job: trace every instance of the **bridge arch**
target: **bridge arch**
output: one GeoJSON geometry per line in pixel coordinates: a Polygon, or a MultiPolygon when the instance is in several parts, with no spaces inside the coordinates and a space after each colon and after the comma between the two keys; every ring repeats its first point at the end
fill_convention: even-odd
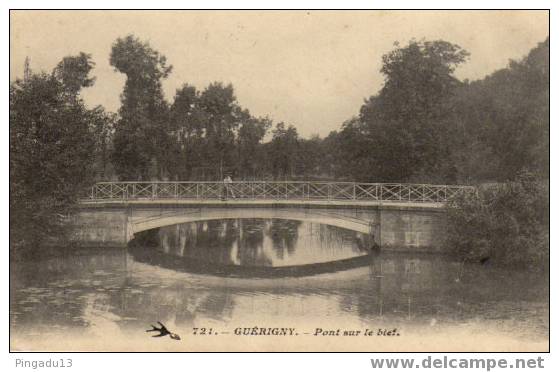
{"type": "Polygon", "coordinates": [[[260,218],[265,219],[277,218],[278,219],[295,220],[322,224],[334,226],[362,233],[370,233],[374,220],[362,219],[326,211],[306,210],[302,210],[291,208],[240,208],[206,208],[202,210],[192,211],[181,211],[173,212],[161,215],[142,217],[132,217],[128,219],[127,240],[130,241],[136,233],[161,227],[184,223],[224,219],[260,218]]]}

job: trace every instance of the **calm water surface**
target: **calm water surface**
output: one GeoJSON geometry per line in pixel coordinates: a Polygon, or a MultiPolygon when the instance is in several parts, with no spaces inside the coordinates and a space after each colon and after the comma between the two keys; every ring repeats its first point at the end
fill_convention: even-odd
{"type": "Polygon", "coordinates": [[[140,234],[129,249],[91,249],[24,264],[18,263],[12,274],[10,298],[10,319],[12,336],[22,345],[38,337],[45,340],[67,334],[79,334],[83,337],[101,337],[109,333],[129,337],[144,337],[149,324],[159,320],[170,326],[179,334],[189,335],[194,327],[210,327],[231,333],[236,327],[309,325],[300,332],[310,332],[324,324],[350,324],[361,327],[397,327],[410,334],[472,326],[482,332],[489,328],[512,338],[540,342],[548,341],[548,278],[528,273],[472,264],[462,264],[440,255],[383,252],[377,255],[369,255],[367,238],[358,233],[331,226],[288,220],[232,219],[175,225],[140,234]],[[250,278],[250,273],[299,266],[304,267],[304,275],[250,278]],[[212,271],[216,266],[246,270],[247,278],[228,277],[226,270],[217,275],[212,271]],[[370,258],[358,267],[339,269],[334,263],[366,256],[370,258]],[[316,273],[314,267],[329,268],[330,272],[316,273]],[[193,261],[198,269],[193,273],[188,268],[193,261]]]}

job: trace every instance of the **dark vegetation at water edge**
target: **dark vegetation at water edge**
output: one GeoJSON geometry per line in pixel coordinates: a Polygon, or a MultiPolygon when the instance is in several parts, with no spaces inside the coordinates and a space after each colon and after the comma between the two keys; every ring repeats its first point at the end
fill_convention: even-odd
{"type": "Polygon", "coordinates": [[[94,79],[87,76],[94,65],[90,55],[82,53],[76,56],[65,57],[50,74],[42,73],[32,73],[26,63],[25,78],[14,82],[10,86],[10,258],[41,254],[43,245],[70,239],[65,222],[77,198],[94,180],[94,159],[104,156],[102,143],[106,138],[103,128],[113,118],[100,107],[88,110],[79,96],[80,89],[93,85],[94,79]]]}
{"type": "MultiPolygon", "coordinates": [[[[535,47],[526,57],[478,81],[461,81],[454,76],[455,69],[468,61],[469,53],[457,45],[444,41],[411,40],[407,45],[395,45],[393,50],[383,56],[381,72],[385,79],[382,88],[364,102],[359,112],[326,137],[301,138],[293,125],[253,115],[237,101],[233,85],[215,82],[200,90],[188,83],[177,90],[172,102],[168,102],[162,91],[162,83],[173,71],[165,56],[148,43],[131,35],[117,39],[112,45],[110,64],[126,77],[119,112],[111,113],[99,106],[93,109],[86,107],[80,95],[81,90],[94,84],[92,57],[85,53],[66,57],[49,73],[32,71],[27,62],[24,77],[10,83],[10,245],[12,254],[19,247],[36,247],[50,239],[65,237],[64,222],[76,201],[95,180],[221,180],[224,174],[231,174],[234,180],[267,179],[291,180],[296,179],[348,180],[366,182],[413,182],[475,185],[498,182],[504,190],[517,187],[519,175],[529,172],[541,183],[547,184],[549,177],[549,38],[535,47]]],[[[501,202],[513,194],[492,193],[481,187],[478,200],[459,200],[453,206],[463,205],[464,219],[468,220],[480,212],[469,205],[489,205],[490,214],[512,216],[524,223],[514,204],[501,202]]],[[[451,215],[450,226],[451,239],[465,233],[461,241],[468,241],[472,234],[458,225],[463,224],[458,215],[451,215]]],[[[458,246],[461,256],[473,257],[483,244],[481,238],[458,246]]],[[[539,242],[538,233],[526,226],[508,231],[512,240],[516,233],[519,241],[526,237],[539,242]]],[[[508,257],[494,257],[505,262],[516,263],[519,249],[497,245],[508,257]]],[[[502,231],[496,228],[490,232],[497,234],[502,231]]]]}
{"type": "Polygon", "coordinates": [[[483,185],[478,188],[477,193],[462,194],[447,205],[448,224],[447,237],[447,245],[461,260],[526,268],[537,271],[546,271],[549,261],[549,184],[536,178],[531,174],[523,173],[512,182],[483,185]]]}

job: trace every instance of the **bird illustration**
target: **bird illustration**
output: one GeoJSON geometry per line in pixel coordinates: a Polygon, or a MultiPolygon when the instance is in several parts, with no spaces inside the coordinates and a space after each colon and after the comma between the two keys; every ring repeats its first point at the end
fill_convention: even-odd
{"type": "Polygon", "coordinates": [[[148,332],[159,332],[159,334],[151,336],[154,337],[162,337],[168,335],[173,339],[176,340],[181,340],[180,336],[178,334],[170,332],[162,323],[158,321],[157,323],[162,327],[159,328],[153,325],[151,325],[152,329],[149,329],[145,331],[148,332]]]}

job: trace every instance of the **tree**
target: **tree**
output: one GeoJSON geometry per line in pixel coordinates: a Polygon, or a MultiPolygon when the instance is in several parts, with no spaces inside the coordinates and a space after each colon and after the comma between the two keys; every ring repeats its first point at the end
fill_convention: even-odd
{"type": "Polygon", "coordinates": [[[91,54],[87,54],[82,52],[76,56],[68,56],[63,58],[56,67],[53,72],[54,77],[63,85],[70,94],[75,96],[81,89],[92,86],[95,81],[95,77],[90,77],[89,74],[94,67],[94,63],[92,60],[91,54]]]}
{"type": "MultiPolygon", "coordinates": [[[[64,236],[63,221],[78,197],[84,193],[85,188],[91,185],[94,142],[90,132],[91,114],[77,96],[76,86],[67,79],[59,79],[60,76],[76,76],[80,75],[75,69],[81,70],[79,66],[65,64],[61,70],[60,65],[51,76],[44,73],[29,74],[25,80],[17,80],[10,84],[10,243],[12,258],[17,253],[33,255],[37,253],[38,245],[55,237],[59,239],[64,236]]],[[[82,81],[92,81],[87,75],[82,81]]],[[[66,57],[66,62],[74,57],[66,57]]]]}
{"type": "Polygon", "coordinates": [[[194,167],[203,162],[204,142],[204,135],[205,131],[204,122],[205,118],[200,105],[200,94],[194,86],[184,84],[181,88],[176,91],[174,101],[170,109],[170,121],[171,125],[170,130],[171,136],[174,140],[171,150],[172,154],[169,163],[172,176],[178,179],[184,180],[190,178],[194,167]]]}
{"type": "Polygon", "coordinates": [[[273,135],[270,145],[270,153],[269,155],[271,162],[272,173],[276,179],[286,178],[288,177],[292,178],[295,174],[295,167],[298,154],[299,144],[299,137],[296,128],[290,124],[286,129],[284,122],[280,122],[276,126],[274,130],[272,131],[273,135]]]}
{"type": "Polygon", "coordinates": [[[199,104],[204,116],[203,120],[205,129],[206,149],[205,157],[211,165],[216,167],[216,172],[221,179],[223,176],[224,168],[234,167],[236,163],[234,157],[235,136],[241,120],[239,106],[236,100],[232,84],[224,85],[218,81],[209,85],[200,95],[199,104]]]}
{"type": "Polygon", "coordinates": [[[201,178],[219,179],[226,173],[236,173],[237,178],[254,177],[261,166],[262,149],[261,142],[272,122],[266,118],[254,118],[249,111],[240,107],[236,99],[233,86],[214,81],[200,93],[193,85],[185,84],[176,92],[174,101],[170,108],[170,122],[169,131],[171,140],[169,162],[171,176],[178,179],[201,178]]]}
{"type": "Polygon", "coordinates": [[[359,118],[355,117],[343,123],[340,132],[335,135],[337,155],[336,161],[338,165],[336,169],[336,175],[339,177],[347,178],[353,181],[363,181],[365,182],[374,181],[376,176],[383,173],[374,167],[383,166],[383,162],[377,157],[371,156],[372,141],[368,131],[368,128],[359,118]]]}
{"type": "Polygon", "coordinates": [[[448,150],[446,145],[445,128],[441,127],[442,119],[446,113],[446,100],[453,95],[461,84],[453,75],[455,68],[466,60],[468,53],[457,45],[442,41],[421,41],[411,40],[407,46],[401,48],[397,43],[394,50],[383,56],[383,64],[381,71],[385,76],[384,86],[376,97],[372,97],[362,106],[360,117],[367,127],[367,131],[371,139],[371,156],[379,164],[370,170],[375,177],[384,181],[402,181],[426,179],[441,172],[443,167],[441,161],[448,150]]]}
{"type": "Polygon", "coordinates": [[[89,111],[90,132],[93,138],[94,144],[94,160],[93,171],[95,175],[95,179],[99,181],[105,181],[111,179],[113,168],[109,158],[113,147],[114,128],[118,120],[116,113],[107,112],[102,106],[98,106],[89,111]]]}
{"type": "Polygon", "coordinates": [[[264,171],[264,165],[261,160],[264,156],[262,149],[261,142],[272,125],[272,121],[268,118],[255,118],[251,116],[248,110],[244,110],[237,115],[242,116],[241,121],[242,123],[239,129],[237,141],[238,157],[237,175],[242,179],[251,178],[255,178],[262,175],[264,171]]]}
{"type": "Polygon", "coordinates": [[[322,141],[321,145],[323,149],[322,160],[320,165],[324,172],[329,178],[338,179],[343,179],[347,175],[345,171],[346,170],[342,164],[342,161],[345,160],[339,141],[339,131],[331,131],[322,141]]]}
{"type": "Polygon", "coordinates": [[[162,178],[167,170],[165,161],[170,142],[168,135],[168,106],[164,99],[162,90],[161,81],[170,75],[173,66],[167,65],[166,58],[153,49],[147,42],[142,42],[131,34],[123,38],[118,38],[113,45],[111,50],[110,63],[116,70],[126,75],[127,79],[121,98],[120,118],[115,131],[113,161],[117,172],[121,178],[130,179],[147,179],[151,177],[162,178]]]}
{"type": "MultiPolygon", "coordinates": [[[[473,176],[481,181],[486,180],[504,181],[513,179],[527,169],[547,179],[549,171],[549,38],[531,51],[528,56],[519,61],[511,61],[508,67],[497,71],[481,80],[466,84],[458,91],[453,103],[454,109],[448,122],[457,124],[454,129],[462,135],[462,141],[477,144],[472,148],[468,148],[467,143],[461,143],[453,149],[463,154],[467,166],[469,159],[478,159],[474,165],[473,176]]],[[[461,168],[465,163],[459,163],[461,168]]]]}

